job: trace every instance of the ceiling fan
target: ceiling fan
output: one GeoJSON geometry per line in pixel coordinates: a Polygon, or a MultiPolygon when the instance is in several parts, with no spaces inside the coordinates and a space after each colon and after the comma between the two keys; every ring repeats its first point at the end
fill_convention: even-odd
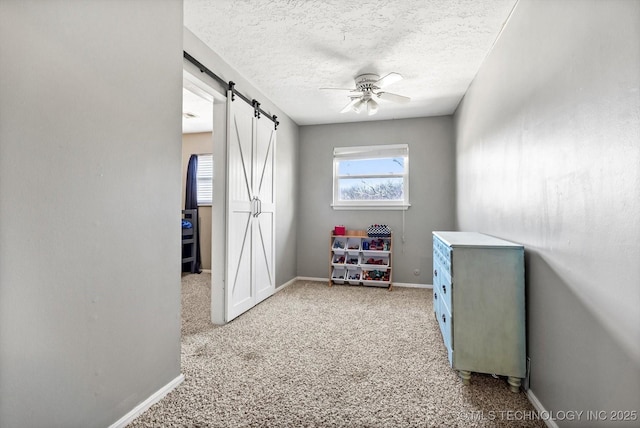
{"type": "Polygon", "coordinates": [[[354,111],[358,113],[366,107],[368,115],[372,115],[378,112],[378,104],[375,98],[404,104],[410,101],[409,97],[382,91],[381,89],[395,82],[402,80],[402,76],[398,73],[392,72],[381,78],[377,74],[369,73],[358,75],[355,79],[355,89],[335,88],[319,88],[323,90],[346,90],[353,93],[347,96],[351,99],[350,103],[341,110],[341,114],[350,111],[354,111]]]}

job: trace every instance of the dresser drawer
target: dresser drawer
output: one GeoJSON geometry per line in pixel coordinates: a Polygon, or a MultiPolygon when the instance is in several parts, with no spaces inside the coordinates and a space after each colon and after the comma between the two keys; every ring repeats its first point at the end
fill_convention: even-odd
{"type": "Polygon", "coordinates": [[[452,313],[452,285],[451,278],[448,272],[443,269],[441,265],[436,265],[434,271],[434,294],[437,288],[438,298],[446,305],[448,310],[452,313]]]}
{"type": "Polygon", "coordinates": [[[441,267],[441,270],[445,270],[451,274],[451,248],[436,237],[434,235],[433,240],[433,256],[434,266],[437,262],[441,267]]]}
{"type": "Polygon", "coordinates": [[[451,365],[453,364],[452,357],[453,352],[452,341],[452,326],[453,320],[451,314],[444,303],[440,300],[439,312],[438,317],[439,315],[438,321],[443,338],[444,343],[447,350],[448,356],[449,361],[451,365]]]}
{"type": "Polygon", "coordinates": [[[437,318],[438,311],[439,309],[439,303],[442,298],[441,297],[440,284],[439,277],[438,277],[434,275],[433,280],[433,308],[437,318]]]}

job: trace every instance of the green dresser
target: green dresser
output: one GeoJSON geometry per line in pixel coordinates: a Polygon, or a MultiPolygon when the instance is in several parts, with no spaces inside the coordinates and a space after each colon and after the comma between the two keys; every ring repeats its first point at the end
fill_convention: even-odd
{"type": "Polygon", "coordinates": [[[458,371],[465,384],[469,383],[472,372],[506,376],[512,392],[517,392],[526,373],[526,334],[524,268],[524,246],[476,232],[433,232],[433,302],[434,312],[439,324],[451,367],[458,371]]]}

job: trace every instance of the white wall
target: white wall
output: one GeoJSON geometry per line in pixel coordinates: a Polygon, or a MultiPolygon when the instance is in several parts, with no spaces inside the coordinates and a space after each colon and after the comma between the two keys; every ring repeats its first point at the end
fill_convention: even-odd
{"type": "Polygon", "coordinates": [[[300,173],[300,213],[297,245],[298,257],[298,275],[319,278],[329,278],[329,235],[335,225],[343,224],[350,229],[365,229],[372,224],[388,224],[394,232],[393,282],[432,284],[432,230],[452,230],[454,226],[455,148],[452,116],[439,117],[309,126],[301,126],[300,173]],[[333,210],[331,206],[333,194],[333,147],[405,143],[409,145],[409,162],[410,166],[409,189],[411,207],[405,213],[405,243],[402,242],[402,211],[333,210]],[[421,273],[417,277],[413,272],[418,268],[421,273]]]}
{"type": "Polygon", "coordinates": [[[80,1],[0,1],[0,192],[0,427],[104,427],[113,423],[180,374],[180,171],[182,52],[182,1],[142,0],[132,2],[104,0],[80,1]]]}
{"type": "MultiPolygon", "coordinates": [[[[528,336],[528,353],[531,357],[531,389],[548,410],[639,410],[640,402],[640,169],[640,2],[587,0],[544,1],[520,0],[498,43],[483,65],[455,115],[457,138],[457,195],[459,229],[484,232],[524,244],[526,249],[528,336]]],[[[574,422],[558,421],[559,426],[588,426],[586,419],[574,422]]]]}

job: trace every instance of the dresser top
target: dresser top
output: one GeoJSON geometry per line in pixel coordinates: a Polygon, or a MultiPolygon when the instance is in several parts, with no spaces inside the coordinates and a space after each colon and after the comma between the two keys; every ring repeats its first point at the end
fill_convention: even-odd
{"type": "Polygon", "coordinates": [[[476,232],[464,232],[442,231],[434,231],[433,234],[439,238],[445,243],[453,247],[489,247],[512,248],[516,249],[523,248],[523,245],[504,240],[476,232]]]}

